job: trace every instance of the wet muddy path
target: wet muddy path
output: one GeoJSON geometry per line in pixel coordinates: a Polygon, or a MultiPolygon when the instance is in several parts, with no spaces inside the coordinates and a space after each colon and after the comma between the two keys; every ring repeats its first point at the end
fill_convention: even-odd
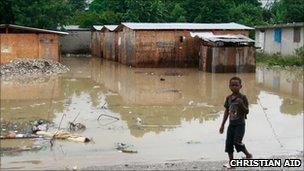
{"type": "MultiPolygon", "coordinates": [[[[61,128],[68,128],[68,122],[75,120],[85,125],[86,129],[78,134],[91,138],[92,142],[84,144],[61,140],[55,140],[52,148],[48,139],[1,140],[1,169],[61,169],[77,167],[79,168],[96,165],[108,165],[130,163],[147,163],[173,161],[206,160],[222,160],[227,158],[224,150],[225,134],[219,135],[218,129],[222,119],[224,99],[229,93],[228,80],[235,74],[212,74],[203,72],[196,69],[182,69],[178,68],[162,69],[150,68],[146,69],[136,68],[131,68],[115,63],[94,58],[63,58],[63,63],[72,69],[68,73],[53,77],[18,78],[11,81],[1,81],[1,134],[10,131],[21,132],[28,128],[26,124],[41,120],[52,123],[53,128],[57,128],[62,119],[61,128]],[[138,153],[123,153],[115,148],[118,143],[124,143],[131,146],[138,153]],[[105,115],[120,118],[118,120],[105,115]]],[[[276,68],[268,69],[260,65],[254,73],[237,75],[243,79],[243,87],[242,92],[248,96],[250,106],[244,142],[256,157],[265,157],[275,155],[294,154],[303,150],[303,77],[301,70],[276,68]]]]}

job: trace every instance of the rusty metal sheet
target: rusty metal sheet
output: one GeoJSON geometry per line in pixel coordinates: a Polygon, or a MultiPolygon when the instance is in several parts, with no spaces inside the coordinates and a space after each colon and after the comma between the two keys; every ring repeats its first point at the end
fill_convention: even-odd
{"type": "Polygon", "coordinates": [[[212,33],[216,35],[225,35],[229,34],[236,35],[240,34],[244,36],[249,37],[249,31],[247,30],[212,30],[212,33]]]}
{"type": "Polygon", "coordinates": [[[57,61],[59,61],[59,55],[60,57],[59,50],[59,46],[58,36],[54,34],[41,34],[37,35],[39,36],[39,57],[45,59],[57,61]]]}
{"type": "Polygon", "coordinates": [[[98,31],[94,31],[92,32],[92,36],[91,47],[92,55],[96,57],[100,57],[102,56],[101,53],[102,52],[101,49],[101,41],[103,38],[102,39],[102,34],[98,31]]]}
{"type": "Polygon", "coordinates": [[[135,33],[134,31],[127,28],[124,28],[122,31],[118,32],[118,38],[117,42],[118,50],[117,48],[118,59],[122,64],[131,65],[134,58],[135,59],[135,49],[134,45],[135,41],[135,33]]]}
{"type": "Polygon", "coordinates": [[[178,67],[193,66],[197,66],[199,57],[198,56],[200,42],[190,37],[189,31],[180,31],[182,30],[174,31],[156,30],[154,31],[136,31],[136,44],[135,42],[136,50],[136,54],[134,66],[141,67],[178,67]]]}
{"type": "Polygon", "coordinates": [[[115,40],[116,36],[117,33],[115,32],[106,31],[102,34],[104,34],[103,44],[104,42],[103,49],[103,56],[106,60],[107,59],[115,61],[116,51],[115,45],[116,39],[115,40]]]}
{"type": "Polygon", "coordinates": [[[118,41],[117,39],[118,44],[117,42],[118,47],[117,51],[118,57],[118,62],[123,63],[121,64],[126,64],[126,59],[124,53],[125,55],[125,50],[124,52],[125,46],[125,35],[124,37],[125,33],[123,32],[118,32],[118,41]]]}
{"type": "Polygon", "coordinates": [[[118,32],[115,32],[114,41],[115,50],[114,57],[114,61],[116,61],[117,63],[118,59],[118,39],[119,35],[118,37],[118,32]]]}
{"type": "Polygon", "coordinates": [[[255,72],[254,51],[254,47],[217,47],[203,46],[201,47],[200,56],[200,61],[201,61],[199,69],[204,71],[216,73],[219,72],[231,73],[238,72],[236,73],[249,72],[255,72]]]}
{"type": "MultiPolygon", "coordinates": [[[[117,34],[117,38],[114,38],[114,46],[104,46],[104,51],[112,50],[112,52],[114,48],[114,58],[113,55],[113,51],[110,56],[110,52],[104,53],[107,57],[105,58],[115,60],[115,54],[117,57],[117,61],[135,67],[189,67],[198,66],[199,60],[199,54],[201,42],[196,38],[191,38],[189,30],[133,30],[124,26],[123,29],[119,30],[117,34]],[[115,40],[117,43],[117,50],[115,47],[115,40]]],[[[240,30],[232,31],[234,30],[227,31],[223,31],[215,30],[213,34],[239,34],[248,35],[248,31],[240,30]]]]}

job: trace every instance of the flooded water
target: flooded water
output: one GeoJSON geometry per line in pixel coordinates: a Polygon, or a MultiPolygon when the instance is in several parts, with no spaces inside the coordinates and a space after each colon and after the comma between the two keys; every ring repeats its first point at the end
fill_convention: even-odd
{"type": "MultiPolygon", "coordinates": [[[[63,63],[70,67],[71,71],[65,74],[58,76],[29,79],[20,78],[12,81],[1,81],[1,123],[10,123],[11,127],[2,127],[2,132],[9,128],[19,130],[13,125],[40,120],[53,122],[56,129],[62,119],[61,128],[68,128],[68,122],[75,120],[87,126],[86,130],[77,134],[92,138],[92,142],[84,144],[62,140],[56,140],[51,148],[49,140],[1,140],[1,169],[62,169],[75,167],[79,168],[96,165],[107,165],[131,163],[148,163],[172,161],[207,160],[223,160],[227,158],[224,152],[225,134],[218,133],[223,114],[225,97],[229,94],[228,81],[234,74],[212,74],[203,72],[196,69],[165,68],[132,68],[119,64],[94,58],[64,58],[63,63]],[[117,143],[124,143],[131,144],[138,153],[123,153],[115,149],[117,143]],[[16,147],[29,150],[5,150],[16,147]],[[104,115],[119,117],[118,121],[104,115]]],[[[246,121],[246,133],[244,142],[254,157],[268,157],[274,155],[296,154],[303,150],[303,75],[301,70],[269,69],[259,65],[255,73],[237,74],[243,81],[243,87],[242,92],[247,95],[250,105],[250,112],[246,121]]]]}

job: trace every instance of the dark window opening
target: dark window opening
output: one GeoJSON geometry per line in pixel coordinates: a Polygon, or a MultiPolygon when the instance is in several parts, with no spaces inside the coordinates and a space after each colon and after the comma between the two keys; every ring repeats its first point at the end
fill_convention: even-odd
{"type": "Polygon", "coordinates": [[[294,30],[294,39],[293,37],[294,42],[300,42],[301,40],[300,41],[301,33],[301,28],[299,27],[295,27],[294,30]]]}
{"type": "Polygon", "coordinates": [[[184,36],[180,36],[179,40],[181,43],[184,42],[185,37],[184,36]]]}

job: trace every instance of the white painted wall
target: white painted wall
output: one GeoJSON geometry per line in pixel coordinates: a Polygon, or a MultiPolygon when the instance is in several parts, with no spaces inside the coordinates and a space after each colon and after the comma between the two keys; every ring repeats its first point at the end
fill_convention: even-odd
{"type": "Polygon", "coordinates": [[[281,43],[275,42],[274,39],[274,30],[273,28],[269,29],[265,29],[264,36],[264,40],[261,39],[261,31],[257,28],[255,38],[256,42],[255,46],[257,47],[261,47],[262,52],[266,53],[267,54],[274,54],[278,53],[284,55],[293,55],[296,49],[304,45],[304,27],[301,28],[301,35],[300,42],[294,42],[293,37],[294,39],[294,28],[292,27],[288,27],[286,28],[282,28],[282,38],[281,43]],[[264,43],[264,49],[262,46],[264,43]]]}
{"type": "Polygon", "coordinates": [[[284,55],[291,55],[295,53],[295,49],[299,48],[304,45],[304,27],[302,27],[301,30],[301,35],[300,42],[294,42],[293,37],[294,39],[294,29],[292,28],[286,28],[282,29],[282,43],[281,54],[284,55]]]}

